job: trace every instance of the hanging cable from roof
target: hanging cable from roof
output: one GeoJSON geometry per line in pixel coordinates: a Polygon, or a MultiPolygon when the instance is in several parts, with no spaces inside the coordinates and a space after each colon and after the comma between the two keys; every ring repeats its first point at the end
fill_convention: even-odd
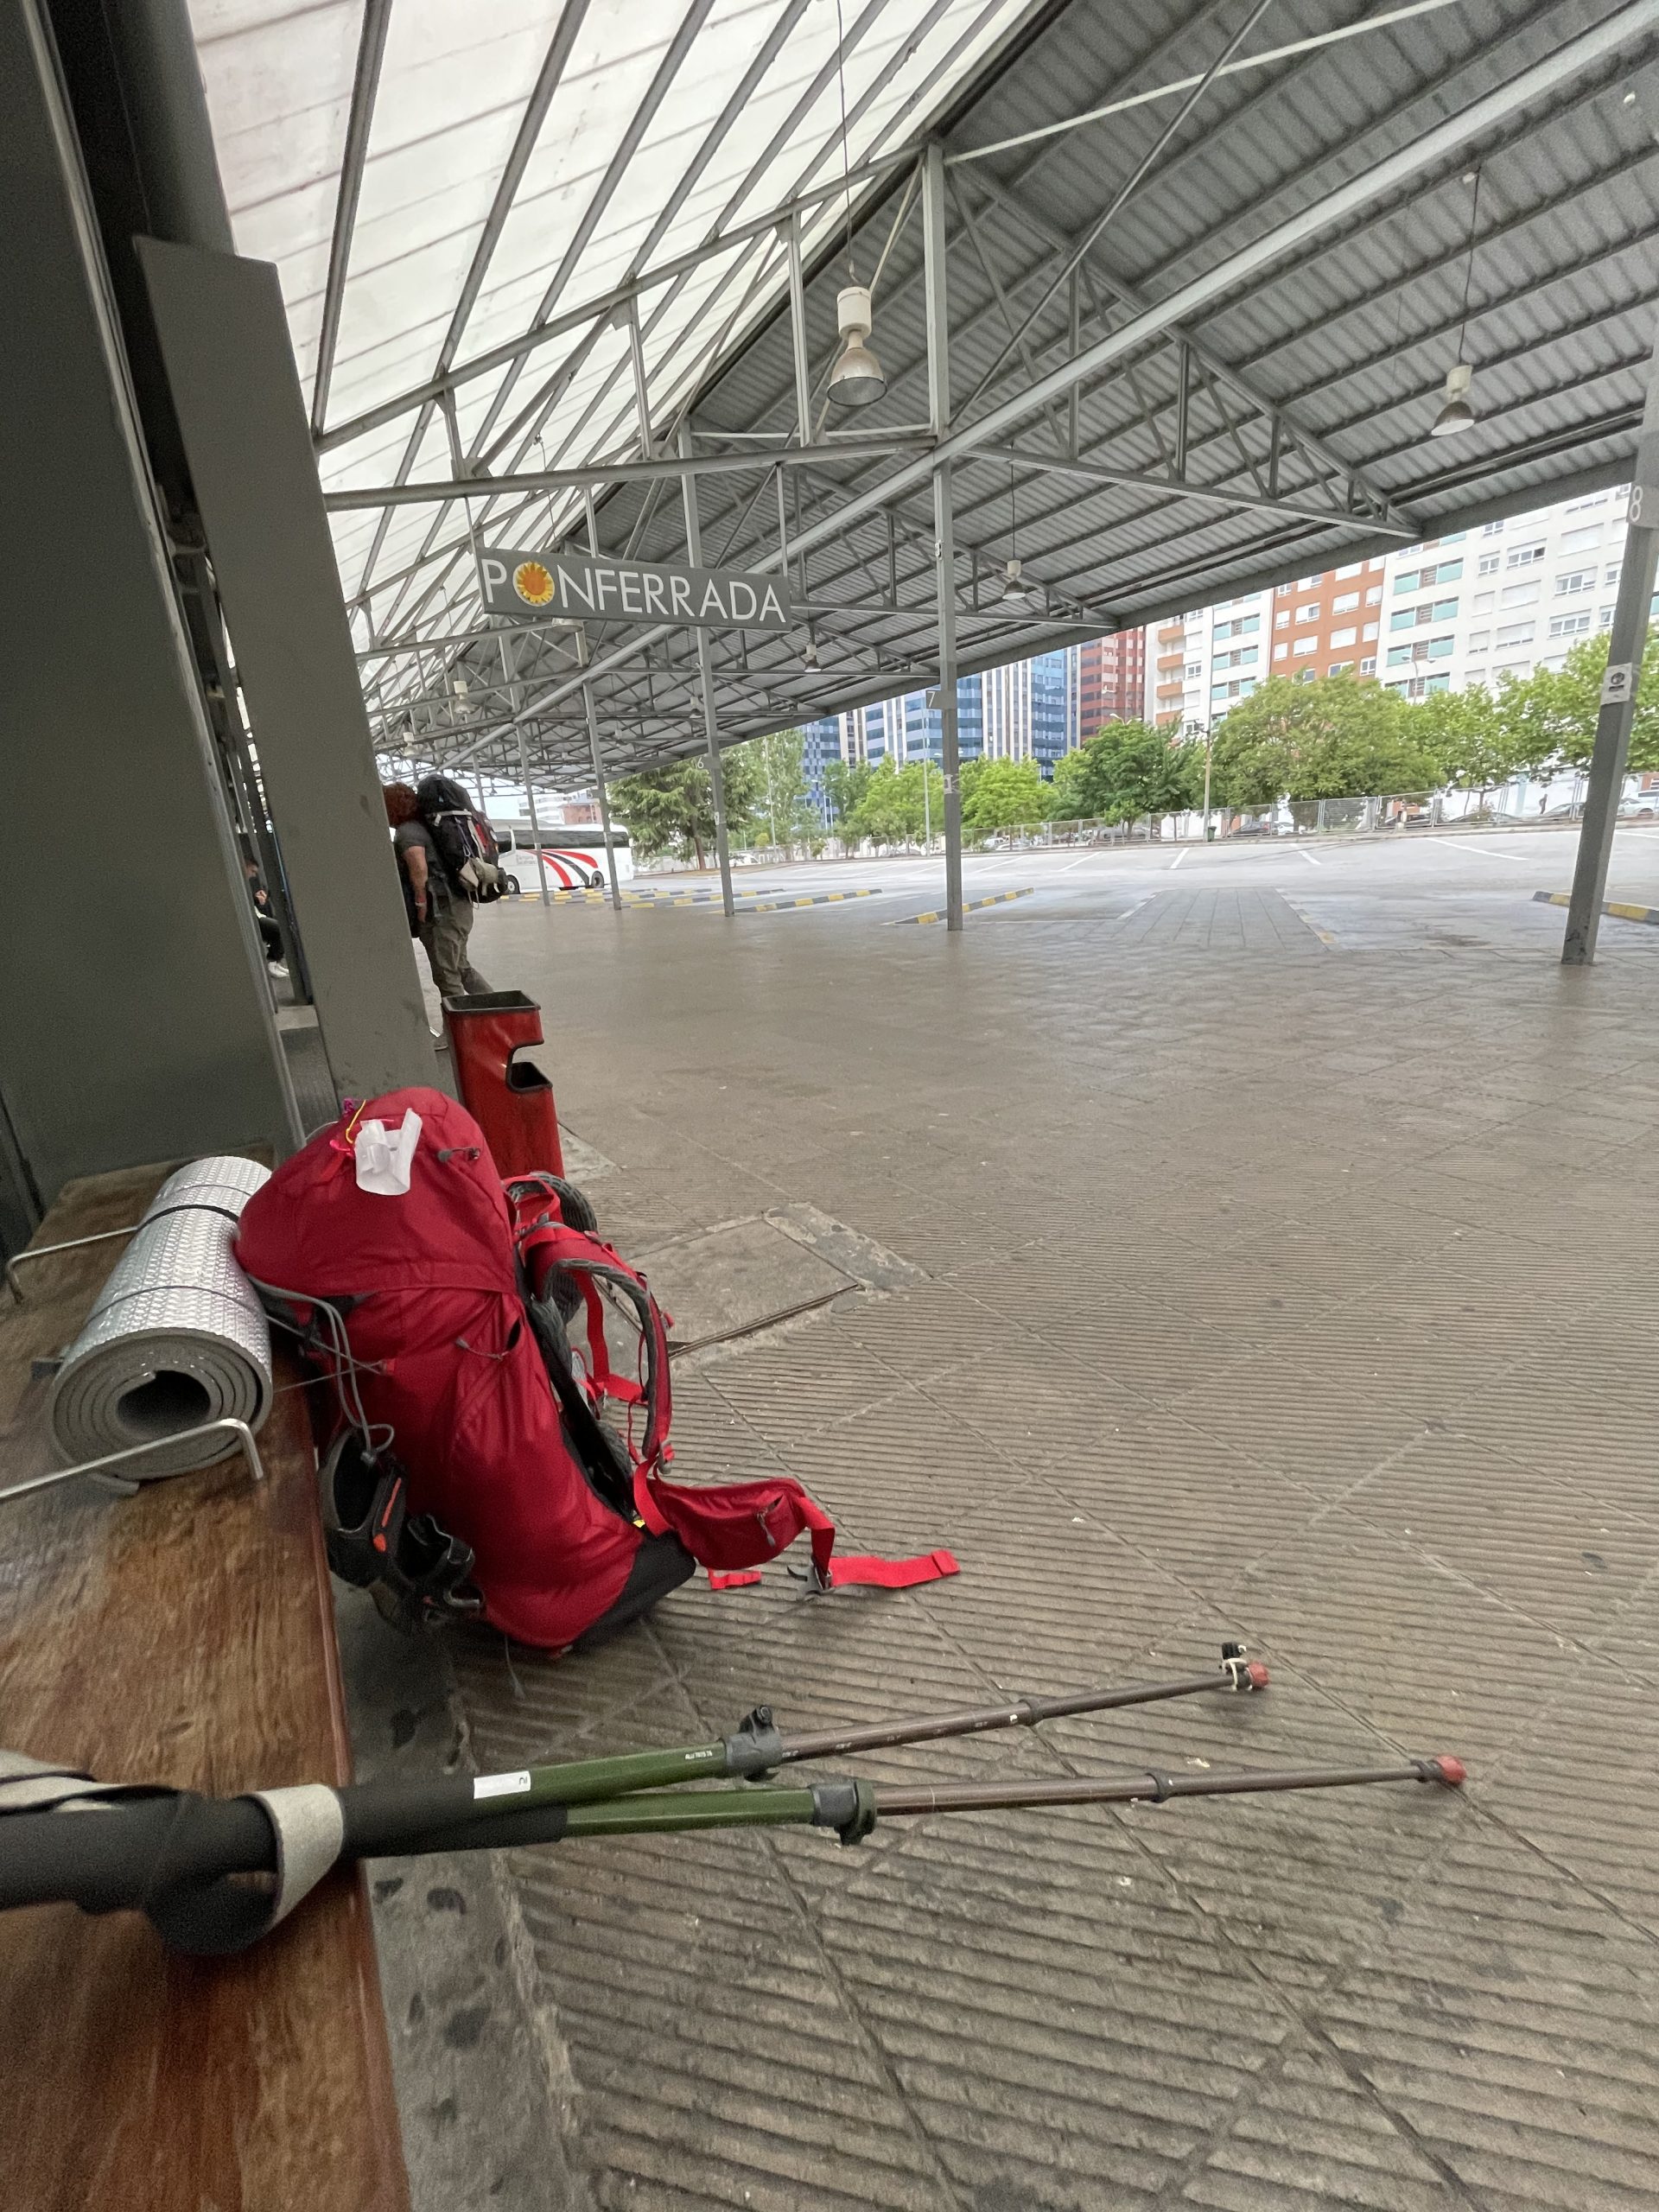
{"type": "Polygon", "coordinates": [[[1431,426],[1430,435],[1436,437],[1452,435],[1474,426],[1476,418],[1466,397],[1472,380],[1472,365],[1465,359],[1466,333],[1469,315],[1482,172],[1478,168],[1465,175],[1464,181],[1471,187],[1471,200],[1459,332],[1456,360],[1446,374],[1443,404],[1431,426]]]}

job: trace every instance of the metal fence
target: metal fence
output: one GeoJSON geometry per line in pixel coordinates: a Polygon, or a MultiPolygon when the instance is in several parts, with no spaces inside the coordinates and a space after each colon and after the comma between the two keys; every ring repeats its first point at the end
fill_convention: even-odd
{"type": "MultiPolygon", "coordinates": [[[[1483,791],[1446,791],[1322,799],[1285,799],[1252,810],[1212,806],[1207,819],[1200,810],[1113,823],[1100,818],[1065,819],[963,830],[964,850],[985,852],[1099,848],[1145,843],[1405,836],[1497,828],[1567,826],[1582,815],[1587,778],[1580,772],[1483,791]]],[[[734,868],[770,867],[810,859],[875,858],[943,853],[943,836],[879,844],[865,840],[849,844],[830,835],[805,842],[733,850],[734,868]]],[[[1630,775],[1619,809],[1621,819],[1659,819],[1658,778],[1630,775]]],[[[675,873],[690,863],[663,856],[643,865],[640,872],[675,873]]]]}

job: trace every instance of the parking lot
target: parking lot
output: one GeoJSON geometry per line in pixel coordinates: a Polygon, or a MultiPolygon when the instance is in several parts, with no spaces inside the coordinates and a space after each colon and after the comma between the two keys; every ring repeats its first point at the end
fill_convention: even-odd
{"type": "MultiPolygon", "coordinates": [[[[1534,957],[1558,950],[1565,914],[1535,897],[1570,888],[1576,831],[1496,830],[1481,832],[1414,832],[1391,838],[1251,838],[1211,843],[1133,843],[1077,850],[1062,848],[969,852],[964,858],[964,899],[989,902],[969,918],[974,929],[1108,929],[1126,945],[1150,940],[1189,950],[1222,946],[1293,952],[1313,945],[1343,951],[1409,950],[1449,955],[1472,950],[1534,957]]],[[[740,863],[734,868],[734,893],[744,914],[788,915],[793,926],[840,930],[906,924],[943,909],[943,861],[936,854],[786,864],[740,863]]],[[[641,875],[624,891],[630,909],[718,917],[718,879],[713,871],[675,870],[641,875]]],[[[1659,906],[1659,827],[1620,830],[1607,887],[1610,900],[1659,906]]],[[[1602,957],[1643,957],[1659,948],[1659,936],[1619,918],[1604,920],[1602,957]]],[[[519,875],[528,893],[534,879],[521,858],[519,875]]]]}
{"type": "MultiPolygon", "coordinates": [[[[1531,896],[1570,882],[1573,839],[1537,833],[1419,842],[981,855],[967,861],[967,894],[1033,893],[972,914],[962,938],[901,921],[938,902],[937,861],[741,872],[772,898],[870,887],[880,896],[721,918],[717,906],[495,908],[477,931],[485,972],[543,1003],[547,1066],[603,1229],[674,1305],[688,1256],[807,1206],[917,1271],[677,1363],[675,1439],[682,1476],[713,1481],[783,1467],[814,1488],[856,1550],[950,1546],[963,1573],[926,1590],[810,1599],[780,1567],[743,1592],[690,1586],[608,1651],[562,1663],[480,1637],[461,1654],[461,1707],[484,1766],[718,1733],[761,1700],[797,1727],[1187,1670],[1241,1636],[1273,1669],[1274,1689],[880,1756],[884,1779],[1314,1763],[1451,1751],[1469,1762],[1469,1787],[912,1821],[847,1854],[811,1836],[648,1840],[513,1859],[529,1997],[579,2172],[606,2210],[841,2205],[922,2211],[1639,2212],[1659,2161],[1658,1890],[1649,1666],[1659,1641],[1659,1498],[1653,1478],[1651,1304],[1659,1210],[1646,1170],[1659,1129],[1651,928],[1607,920],[1593,969],[1558,966],[1562,913],[1531,896]]],[[[1659,847],[1642,830],[1620,836],[1612,895],[1659,898],[1659,847]]]]}

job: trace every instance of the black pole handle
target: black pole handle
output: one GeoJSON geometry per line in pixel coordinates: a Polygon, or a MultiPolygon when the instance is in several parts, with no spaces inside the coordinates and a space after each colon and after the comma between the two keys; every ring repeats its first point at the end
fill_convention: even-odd
{"type": "Polygon", "coordinates": [[[187,1792],[170,1792],[40,1813],[17,1813],[0,1817],[0,1910],[58,1902],[73,1903],[92,1913],[129,1909],[144,1910],[164,1937],[181,1948],[216,1952],[240,1948],[269,1916],[269,1891],[237,1885],[230,1877],[276,1874],[277,1848],[275,1829],[264,1808],[252,1798],[213,1799],[187,1792]]]}

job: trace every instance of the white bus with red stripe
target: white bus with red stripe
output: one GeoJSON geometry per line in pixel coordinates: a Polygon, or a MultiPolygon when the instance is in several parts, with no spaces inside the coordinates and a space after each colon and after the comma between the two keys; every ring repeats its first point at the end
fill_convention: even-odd
{"type": "MultiPolygon", "coordinates": [[[[539,849],[549,890],[599,889],[608,887],[604,833],[597,830],[588,837],[564,830],[543,836],[539,849]]],[[[493,824],[499,843],[513,855],[508,866],[524,893],[537,892],[536,849],[527,833],[527,825],[512,826],[498,823],[493,824]]],[[[619,882],[630,880],[633,873],[630,842],[626,830],[613,827],[611,838],[619,882]]]]}

